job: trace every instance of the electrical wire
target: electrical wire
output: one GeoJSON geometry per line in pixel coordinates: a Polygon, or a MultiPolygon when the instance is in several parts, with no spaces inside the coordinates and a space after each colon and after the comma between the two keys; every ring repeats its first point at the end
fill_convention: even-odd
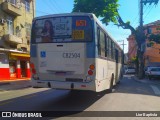
{"type": "Polygon", "coordinates": [[[63,8],[58,4],[56,0],[53,0],[53,2],[57,5],[60,10],[61,12],[61,10],[65,12],[64,8],[63,8]]]}
{"type": "Polygon", "coordinates": [[[154,6],[154,4],[145,16],[144,19],[148,16],[152,9],[153,9],[154,6]]]}
{"type": "Polygon", "coordinates": [[[60,12],[61,10],[59,8],[58,6],[57,8],[57,4],[55,4],[54,0],[49,0],[51,5],[54,7],[57,12],[58,13],[62,13],[60,12]]]}

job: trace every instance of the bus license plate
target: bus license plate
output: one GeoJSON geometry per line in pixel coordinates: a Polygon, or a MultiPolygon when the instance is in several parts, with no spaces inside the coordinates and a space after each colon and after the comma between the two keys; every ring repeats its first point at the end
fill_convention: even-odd
{"type": "Polygon", "coordinates": [[[84,39],[84,30],[74,30],[72,35],[72,39],[79,39],[77,40],[81,39],[84,39]]]}

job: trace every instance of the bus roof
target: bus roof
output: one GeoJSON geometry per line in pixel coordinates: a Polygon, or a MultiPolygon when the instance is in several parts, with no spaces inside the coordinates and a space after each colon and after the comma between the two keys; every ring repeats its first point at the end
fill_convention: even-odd
{"type": "Polygon", "coordinates": [[[79,12],[76,12],[72,13],[66,13],[56,14],[52,14],[43,16],[35,17],[34,20],[39,19],[48,18],[52,17],[65,16],[84,16],[95,15],[92,13],[83,13],[79,12]]]}
{"type": "Polygon", "coordinates": [[[34,20],[41,19],[54,17],[67,16],[93,16],[94,20],[100,25],[100,27],[104,28],[103,29],[114,42],[119,48],[121,51],[122,49],[114,39],[107,31],[104,27],[104,26],[100,21],[95,15],[96,14],[90,13],[85,13],[79,12],[75,12],[73,13],[68,13],[54,14],[42,16],[36,17],[32,20],[34,20]]]}

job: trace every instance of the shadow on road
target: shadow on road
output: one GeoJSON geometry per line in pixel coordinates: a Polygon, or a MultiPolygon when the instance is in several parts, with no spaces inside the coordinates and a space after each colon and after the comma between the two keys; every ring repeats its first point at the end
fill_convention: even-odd
{"type": "Polygon", "coordinates": [[[139,81],[135,80],[135,79],[134,75],[129,76],[127,75],[128,76],[125,75],[121,81],[119,85],[115,86],[115,92],[113,93],[120,93],[135,94],[149,95],[152,96],[158,96],[156,95],[155,95],[153,91],[150,86],[151,84],[152,83],[145,84],[144,82],[140,82],[140,79],[139,81]]]}
{"type": "Polygon", "coordinates": [[[31,87],[31,81],[27,80],[22,80],[24,81],[18,81],[10,82],[0,83],[0,91],[9,91],[16,90],[20,89],[27,88],[31,87]]]}
{"type": "MultiPolygon", "coordinates": [[[[59,117],[66,116],[68,116],[80,113],[80,112],[85,110],[90,106],[100,99],[105,95],[105,92],[99,93],[97,93],[89,91],[77,91],[73,92],[68,90],[54,90],[50,89],[41,92],[37,92],[32,94],[26,95],[19,97],[3,101],[0,102],[0,111],[21,111],[19,112],[26,111],[61,111],[60,113],[62,113],[62,111],[71,111],[73,112],[67,112],[63,114],[58,114],[59,117]]],[[[129,79],[127,77],[123,77],[125,78],[115,87],[113,88],[116,90],[112,93],[119,93],[136,94],[149,95],[154,96],[154,95],[151,90],[152,89],[148,89],[148,84],[144,84],[139,82],[136,82],[133,78],[129,79]]],[[[0,93],[0,95],[2,97],[1,95],[0,93]]]]}
{"type": "MultiPolygon", "coordinates": [[[[54,90],[50,89],[42,92],[39,92],[11,99],[10,99],[3,101],[0,102],[0,111],[17,111],[21,112],[26,111],[56,111],[56,114],[54,116],[61,117],[65,115],[66,116],[79,113],[82,111],[83,111],[100,99],[106,94],[104,93],[97,93],[89,91],[73,91],[75,92],[68,90],[54,90]],[[58,113],[57,111],[61,111],[59,115],[58,113]],[[64,112],[64,113],[62,111],[71,111],[69,112],[64,112]]],[[[2,97],[1,95],[0,93],[0,95],[2,97]]]]}

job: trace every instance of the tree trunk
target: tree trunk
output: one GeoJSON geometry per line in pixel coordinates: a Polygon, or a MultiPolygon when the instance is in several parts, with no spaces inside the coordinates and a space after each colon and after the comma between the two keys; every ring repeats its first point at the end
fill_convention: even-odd
{"type": "Polygon", "coordinates": [[[143,52],[139,52],[139,69],[138,73],[140,73],[138,75],[139,79],[143,79],[144,77],[144,65],[143,52]]]}

